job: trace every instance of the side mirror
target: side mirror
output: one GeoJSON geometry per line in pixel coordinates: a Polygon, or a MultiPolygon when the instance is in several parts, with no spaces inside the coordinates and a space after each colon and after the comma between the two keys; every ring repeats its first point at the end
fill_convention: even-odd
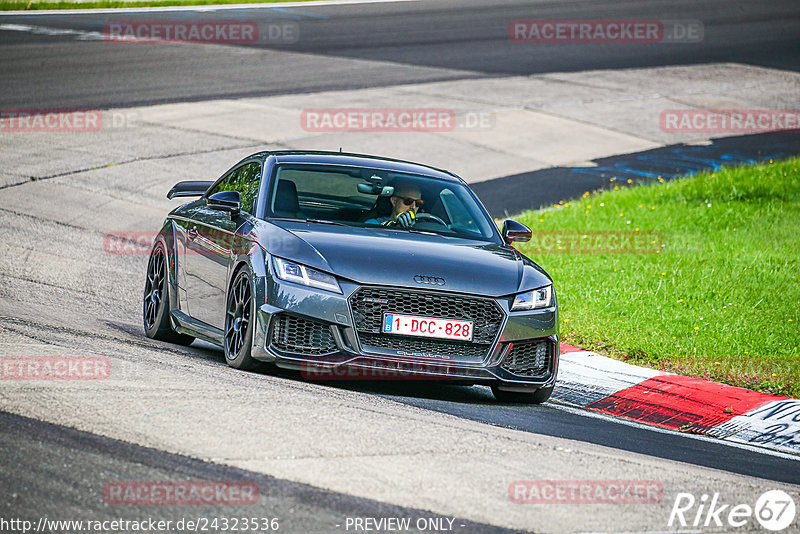
{"type": "Polygon", "coordinates": [[[530,241],[532,234],[530,228],[514,220],[505,220],[502,229],[502,235],[505,242],[510,245],[515,242],[519,242],[522,243],[530,241]]]}
{"type": "Polygon", "coordinates": [[[238,215],[241,208],[241,202],[240,193],[237,191],[223,191],[214,194],[207,198],[207,203],[208,207],[217,210],[228,212],[233,216],[238,215]]]}

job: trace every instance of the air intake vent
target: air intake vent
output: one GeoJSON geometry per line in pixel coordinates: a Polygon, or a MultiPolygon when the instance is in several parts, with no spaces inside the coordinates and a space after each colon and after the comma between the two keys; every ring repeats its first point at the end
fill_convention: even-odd
{"type": "Polygon", "coordinates": [[[282,352],[303,355],[321,355],[333,353],[338,350],[329,326],[327,324],[285,314],[281,314],[273,318],[271,346],[282,352]]]}
{"type": "Polygon", "coordinates": [[[502,362],[501,367],[509,372],[519,376],[532,377],[542,377],[546,376],[550,369],[550,363],[552,359],[554,343],[548,339],[535,339],[516,342],[514,342],[511,351],[502,362]]]}

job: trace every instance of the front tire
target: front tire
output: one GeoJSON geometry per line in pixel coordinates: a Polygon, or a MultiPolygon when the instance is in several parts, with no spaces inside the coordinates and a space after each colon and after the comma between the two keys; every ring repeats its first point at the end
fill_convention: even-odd
{"type": "Polygon", "coordinates": [[[533,404],[541,404],[547,401],[550,397],[553,391],[553,386],[538,389],[532,392],[516,392],[500,390],[497,386],[492,386],[492,392],[496,399],[501,402],[533,404]]]}
{"type": "Polygon", "coordinates": [[[161,341],[185,345],[189,345],[194,341],[194,337],[173,331],[170,321],[170,302],[166,247],[160,240],[154,247],[149,258],[143,300],[143,325],[147,337],[161,341]]]}
{"type": "Polygon", "coordinates": [[[232,367],[243,370],[252,370],[256,368],[259,362],[251,357],[253,333],[255,318],[253,292],[251,278],[247,268],[243,268],[236,275],[227,295],[224,337],[224,350],[226,362],[232,367]]]}

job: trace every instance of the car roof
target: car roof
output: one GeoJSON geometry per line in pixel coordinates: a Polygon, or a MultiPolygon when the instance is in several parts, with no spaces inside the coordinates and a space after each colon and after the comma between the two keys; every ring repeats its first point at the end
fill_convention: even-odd
{"type": "Polygon", "coordinates": [[[324,164],[363,167],[389,171],[423,175],[450,181],[464,182],[458,176],[445,170],[421,164],[389,158],[360,154],[323,151],[272,151],[259,154],[265,157],[272,156],[276,158],[276,163],[324,164]]]}

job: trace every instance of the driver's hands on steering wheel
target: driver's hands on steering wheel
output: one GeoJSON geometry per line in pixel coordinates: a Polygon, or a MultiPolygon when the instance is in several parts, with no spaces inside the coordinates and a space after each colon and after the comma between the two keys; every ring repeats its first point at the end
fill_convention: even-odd
{"type": "Polygon", "coordinates": [[[394,221],[391,221],[390,225],[394,226],[398,225],[406,229],[411,227],[415,224],[415,220],[416,216],[413,210],[409,210],[402,213],[398,215],[394,221]]]}

